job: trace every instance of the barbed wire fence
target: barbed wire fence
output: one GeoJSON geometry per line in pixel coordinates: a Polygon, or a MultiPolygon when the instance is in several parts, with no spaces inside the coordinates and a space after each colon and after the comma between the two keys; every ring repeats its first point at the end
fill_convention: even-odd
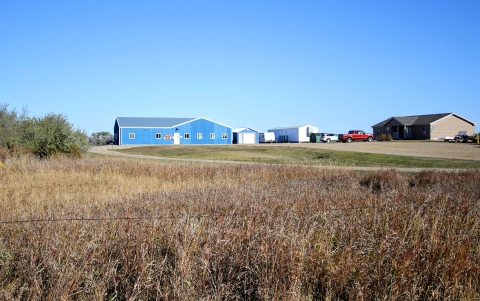
{"type": "MultiPolygon", "coordinates": [[[[268,211],[261,211],[253,213],[243,213],[225,214],[221,213],[199,214],[190,214],[145,216],[101,217],[70,217],[48,218],[29,219],[19,220],[0,220],[0,224],[11,224],[34,223],[48,223],[71,222],[79,221],[83,222],[112,221],[143,221],[169,219],[211,219],[228,218],[235,219],[256,216],[260,214],[267,214],[276,216],[294,213],[297,214],[306,214],[313,215],[324,212],[341,211],[355,211],[371,209],[379,209],[381,206],[359,206],[357,207],[321,208],[316,208],[312,210],[290,210],[268,211]]],[[[411,206],[415,204],[397,204],[388,208],[392,211],[400,207],[411,206]]],[[[428,202],[420,204],[416,204],[414,205],[428,206],[428,202]]]]}

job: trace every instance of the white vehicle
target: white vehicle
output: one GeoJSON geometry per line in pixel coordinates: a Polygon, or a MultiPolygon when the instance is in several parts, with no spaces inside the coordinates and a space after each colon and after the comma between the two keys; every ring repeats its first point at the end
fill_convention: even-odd
{"type": "Polygon", "coordinates": [[[337,142],[338,140],[338,136],[337,134],[329,133],[322,133],[321,136],[321,141],[326,142],[324,143],[337,142]]]}
{"type": "Polygon", "coordinates": [[[263,133],[259,133],[259,142],[262,143],[271,143],[275,142],[275,133],[273,132],[265,132],[263,133]]]}

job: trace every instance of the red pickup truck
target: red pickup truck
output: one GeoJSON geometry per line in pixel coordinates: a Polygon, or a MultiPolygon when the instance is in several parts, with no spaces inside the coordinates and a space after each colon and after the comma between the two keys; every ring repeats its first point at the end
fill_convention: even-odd
{"type": "Polygon", "coordinates": [[[365,133],[364,131],[358,130],[351,130],[346,134],[339,134],[338,136],[338,140],[344,142],[350,143],[350,142],[358,140],[371,142],[373,139],[373,134],[365,133]]]}

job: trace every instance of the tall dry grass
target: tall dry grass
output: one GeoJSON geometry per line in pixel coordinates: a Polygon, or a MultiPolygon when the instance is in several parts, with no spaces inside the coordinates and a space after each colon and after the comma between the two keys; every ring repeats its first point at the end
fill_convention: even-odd
{"type": "Polygon", "coordinates": [[[361,174],[351,171],[310,167],[243,164],[214,165],[170,164],[114,159],[40,160],[24,158],[7,160],[6,168],[0,170],[0,299],[5,300],[380,300],[478,300],[480,296],[480,246],[479,201],[480,171],[450,172],[423,172],[410,176],[389,169],[361,174]]]}

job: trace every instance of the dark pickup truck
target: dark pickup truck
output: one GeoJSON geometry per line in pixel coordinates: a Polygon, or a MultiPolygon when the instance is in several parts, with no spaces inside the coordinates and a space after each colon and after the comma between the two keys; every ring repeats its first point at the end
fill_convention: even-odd
{"type": "Polygon", "coordinates": [[[463,142],[465,143],[470,141],[479,143],[477,141],[477,136],[478,134],[471,135],[471,136],[467,134],[467,131],[460,131],[454,138],[453,140],[456,142],[463,142]]]}

